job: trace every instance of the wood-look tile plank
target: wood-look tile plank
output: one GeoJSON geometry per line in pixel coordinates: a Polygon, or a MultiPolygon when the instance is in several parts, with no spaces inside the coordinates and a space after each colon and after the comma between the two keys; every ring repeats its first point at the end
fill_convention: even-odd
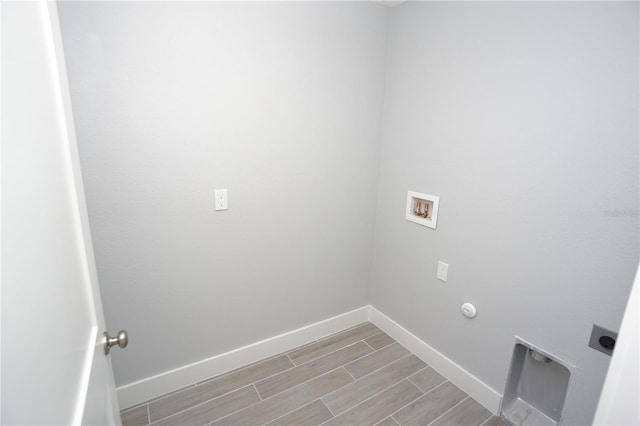
{"type": "Polygon", "coordinates": [[[258,382],[254,385],[263,399],[269,398],[274,395],[339,367],[372,352],[372,349],[362,341],[356,343],[321,357],[258,382]]]}
{"type": "Polygon", "coordinates": [[[323,401],[335,416],[355,406],[363,401],[424,368],[426,364],[414,355],[409,355],[393,363],[334,392],[323,397],[323,401]]]}
{"type": "Polygon", "coordinates": [[[201,426],[220,418],[257,403],[260,399],[257,393],[252,385],[251,385],[196,406],[161,420],[157,423],[153,423],[154,426],[201,426]]]}
{"type": "Polygon", "coordinates": [[[426,393],[430,391],[439,385],[445,382],[447,379],[435,371],[433,368],[429,367],[415,374],[408,379],[417,386],[421,390],[426,393]]]}
{"type": "MultiPolygon", "coordinates": [[[[183,391],[187,389],[192,388],[196,386],[196,382],[192,384],[188,385],[174,390],[166,393],[160,396],[154,398],[145,402],[148,404],[151,403],[157,400],[165,398],[169,396],[183,391]]],[[[206,380],[210,380],[212,378],[210,378],[206,380]]]]}
{"type": "Polygon", "coordinates": [[[125,410],[121,413],[121,419],[123,426],[144,426],[149,424],[149,421],[147,405],[146,404],[131,409],[125,410]]]}
{"type": "Polygon", "coordinates": [[[445,383],[434,389],[417,400],[393,415],[393,417],[400,425],[426,425],[443,414],[468,396],[468,395],[449,382],[445,383]]]}
{"type": "Polygon", "coordinates": [[[365,339],[365,342],[370,345],[374,349],[380,349],[391,344],[395,342],[395,340],[386,334],[387,333],[382,332],[365,339]]]}
{"type": "Polygon", "coordinates": [[[286,355],[281,355],[251,365],[201,383],[197,385],[155,400],[149,403],[151,422],[161,419],[177,412],[181,411],[245,386],[272,375],[286,370],[294,366],[286,355]]]}
{"type": "Polygon", "coordinates": [[[375,426],[399,426],[397,422],[391,417],[388,417],[381,422],[376,424],[375,426]]]}
{"type": "Polygon", "coordinates": [[[393,343],[393,344],[372,353],[362,358],[347,364],[345,367],[353,377],[357,379],[383,367],[409,354],[409,351],[398,343],[393,343]]]}
{"type": "Polygon", "coordinates": [[[494,417],[489,418],[486,422],[481,425],[483,426],[509,426],[509,425],[506,421],[499,417],[496,416],[492,416],[494,417]]]}
{"type": "Polygon", "coordinates": [[[310,404],[281,417],[267,424],[266,426],[316,426],[334,417],[322,401],[318,399],[310,404]]]}
{"type": "Polygon", "coordinates": [[[265,375],[271,375],[295,366],[285,353],[282,353],[277,355],[263,359],[211,378],[198,382],[197,385],[200,385],[224,378],[249,376],[250,378],[257,377],[264,378],[265,375]]]}
{"type": "Polygon", "coordinates": [[[469,397],[462,402],[431,423],[430,426],[457,426],[461,425],[470,426],[479,426],[492,415],[489,411],[473,399],[469,397]]]}
{"type": "Polygon", "coordinates": [[[354,381],[347,371],[342,368],[339,368],[303,384],[274,396],[215,422],[211,426],[234,425],[243,426],[260,424],[264,424],[286,414],[319,398],[324,395],[354,381]]]}
{"type": "Polygon", "coordinates": [[[347,346],[381,332],[376,326],[368,322],[362,324],[352,328],[293,350],[287,354],[295,364],[299,365],[334,351],[343,347],[347,346]]]}
{"type": "Polygon", "coordinates": [[[403,381],[354,407],[324,424],[325,426],[346,425],[372,425],[384,419],[396,411],[423,395],[421,391],[407,380],[403,381]]]}

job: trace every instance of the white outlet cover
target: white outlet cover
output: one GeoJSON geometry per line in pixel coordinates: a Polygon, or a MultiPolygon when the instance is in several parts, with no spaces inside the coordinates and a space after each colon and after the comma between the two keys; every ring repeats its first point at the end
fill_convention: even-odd
{"type": "Polygon", "coordinates": [[[437,273],[437,278],[442,281],[447,282],[448,270],[449,265],[446,263],[440,261],[438,262],[437,273]]]}
{"type": "Polygon", "coordinates": [[[215,209],[216,211],[223,210],[228,210],[228,202],[227,189],[216,189],[214,192],[214,197],[215,209]]]}

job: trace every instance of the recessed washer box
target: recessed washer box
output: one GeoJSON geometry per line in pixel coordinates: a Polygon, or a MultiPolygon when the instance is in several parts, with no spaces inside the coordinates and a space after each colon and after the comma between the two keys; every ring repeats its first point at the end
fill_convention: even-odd
{"type": "Polygon", "coordinates": [[[408,191],[407,197],[406,216],[407,220],[435,229],[437,221],[439,201],[439,197],[437,196],[412,191],[408,191]]]}

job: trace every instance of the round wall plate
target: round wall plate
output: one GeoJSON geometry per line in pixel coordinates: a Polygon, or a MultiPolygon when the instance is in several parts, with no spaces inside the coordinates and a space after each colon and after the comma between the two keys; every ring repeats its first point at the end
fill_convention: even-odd
{"type": "Polygon", "coordinates": [[[461,310],[462,314],[466,317],[469,318],[473,318],[477,315],[477,311],[476,307],[472,304],[467,302],[462,305],[461,310]]]}

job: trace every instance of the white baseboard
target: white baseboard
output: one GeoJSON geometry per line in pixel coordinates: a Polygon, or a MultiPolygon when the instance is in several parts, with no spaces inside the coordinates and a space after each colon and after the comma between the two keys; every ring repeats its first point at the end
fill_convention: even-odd
{"type": "Polygon", "coordinates": [[[181,367],[132,383],[119,387],[117,391],[120,408],[125,409],[165,394],[246,365],[287,351],[366,321],[370,321],[488,409],[498,415],[502,396],[483,382],[411,333],[372,306],[368,305],[349,312],[270,338],[200,361],[181,367]]]}
{"type": "Polygon", "coordinates": [[[218,355],[147,378],[117,388],[118,399],[121,410],[128,408],[165,394],[257,361],[273,356],[319,339],[369,320],[370,306],[365,306],[343,314],[273,337],[218,355]]]}
{"type": "Polygon", "coordinates": [[[469,372],[433,348],[375,308],[370,306],[370,314],[369,321],[400,343],[438,372],[481,404],[495,415],[499,414],[502,395],[477,378],[469,372]]]}

